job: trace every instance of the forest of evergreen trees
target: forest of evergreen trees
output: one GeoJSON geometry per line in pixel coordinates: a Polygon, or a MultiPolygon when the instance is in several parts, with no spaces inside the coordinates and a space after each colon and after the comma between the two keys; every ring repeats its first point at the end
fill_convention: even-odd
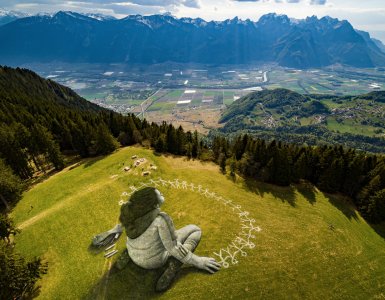
{"type": "Polygon", "coordinates": [[[9,207],[20,198],[22,186],[21,181],[32,177],[36,171],[44,172],[53,168],[59,170],[64,167],[63,155],[75,153],[83,157],[108,154],[115,150],[120,145],[125,146],[140,143],[146,141],[159,152],[167,152],[196,158],[199,154],[198,134],[189,132],[185,133],[181,127],[177,129],[165,123],[159,125],[154,123],[150,124],[145,120],[141,120],[133,115],[125,116],[100,107],[91,103],[80,97],[71,90],[52,81],[43,79],[36,74],[28,70],[3,67],[0,70],[0,171],[2,175],[0,198],[0,205],[9,207]]]}
{"type": "Polygon", "coordinates": [[[215,136],[212,143],[213,160],[220,164],[222,171],[228,164],[231,173],[237,172],[244,177],[279,185],[286,186],[304,180],[310,182],[323,191],[329,193],[341,193],[350,197],[361,214],[369,221],[373,223],[378,223],[385,220],[385,156],[372,155],[351,149],[345,149],[341,146],[300,146],[273,141],[268,143],[261,139],[257,139],[247,135],[241,135],[231,141],[225,137],[215,136]]]}
{"type": "MultiPolygon", "coordinates": [[[[205,141],[199,138],[198,133],[185,132],[182,127],[176,128],[170,124],[151,124],[132,115],[125,116],[99,107],[81,98],[71,90],[49,80],[44,80],[31,71],[20,69],[0,68],[0,157],[3,161],[0,167],[5,172],[12,172],[22,179],[31,177],[34,171],[53,167],[57,169],[63,168],[63,153],[79,153],[82,157],[107,154],[115,150],[119,145],[126,146],[145,142],[160,153],[167,152],[173,154],[214,161],[220,165],[224,172],[229,165],[231,174],[236,172],[242,176],[284,186],[304,180],[309,181],[323,191],[331,193],[342,193],[352,198],[359,211],[371,222],[377,223],[385,220],[385,160],[383,156],[368,154],[339,146],[300,146],[273,141],[268,143],[262,139],[257,139],[245,134],[232,139],[217,136],[205,141]]],[[[2,188],[0,195],[3,203],[17,201],[20,195],[20,189],[2,188]]],[[[9,180],[15,186],[22,186],[17,179],[9,180]]]]}
{"type": "MultiPolygon", "coordinates": [[[[74,153],[84,157],[112,153],[119,145],[124,146],[136,144],[143,144],[151,147],[160,153],[168,153],[217,162],[225,174],[228,167],[232,178],[237,173],[246,178],[286,186],[306,179],[323,191],[331,193],[341,193],[350,197],[363,216],[372,223],[385,221],[385,156],[367,154],[338,146],[302,146],[254,138],[246,134],[230,139],[221,135],[203,140],[197,133],[185,132],[182,127],[177,128],[164,122],[161,124],[149,123],[132,115],[125,116],[99,107],[81,98],[71,90],[52,81],[43,79],[29,70],[0,67],[0,206],[7,211],[19,200],[25,185],[25,179],[31,178],[36,171],[46,171],[53,168],[60,170],[65,166],[63,157],[67,154],[74,153]]],[[[0,263],[3,270],[0,275],[0,285],[6,287],[0,291],[0,298],[9,299],[32,295],[35,290],[35,283],[48,268],[37,258],[28,262],[22,257],[14,252],[9,240],[9,236],[18,232],[12,221],[5,215],[0,213],[0,263]]]]}

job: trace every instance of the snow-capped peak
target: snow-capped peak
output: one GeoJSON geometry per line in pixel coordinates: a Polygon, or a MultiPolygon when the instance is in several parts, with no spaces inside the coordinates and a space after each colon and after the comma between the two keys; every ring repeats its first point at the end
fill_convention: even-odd
{"type": "Polygon", "coordinates": [[[30,15],[22,12],[16,11],[10,11],[0,8],[0,17],[11,16],[18,18],[26,17],[30,15]]]}
{"type": "Polygon", "coordinates": [[[97,13],[87,13],[83,15],[85,15],[85,16],[101,21],[112,20],[116,20],[116,18],[112,16],[108,15],[101,14],[97,13]]]}

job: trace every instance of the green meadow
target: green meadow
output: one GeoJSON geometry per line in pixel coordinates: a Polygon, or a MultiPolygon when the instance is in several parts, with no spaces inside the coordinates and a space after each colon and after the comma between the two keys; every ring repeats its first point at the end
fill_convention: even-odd
{"type": "MultiPolygon", "coordinates": [[[[109,156],[83,160],[81,164],[67,168],[27,191],[11,215],[22,231],[16,237],[16,249],[26,257],[41,256],[49,265],[48,273],[39,282],[41,288],[39,299],[281,299],[385,299],[385,229],[377,226],[376,231],[366,223],[344,197],[323,194],[311,186],[305,184],[286,188],[246,181],[238,177],[234,181],[219,172],[218,166],[171,156],[157,156],[150,150],[134,147],[126,147],[109,156]],[[132,188],[159,178],[173,182],[177,179],[209,191],[240,206],[261,230],[253,232],[253,248],[245,247],[233,263],[229,260],[229,266],[212,275],[184,266],[171,289],[162,294],[153,292],[156,279],[162,270],[144,270],[131,263],[121,272],[113,268],[114,262],[124,250],[125,238],[123,234],[115,247],[120,252],[110,259],[105,259],[103,250],[97,251],[89,246],[94,235],[112,228],[118,221],[121,200],[128,200],[124,193],[130,193],[132,188]],[[122,168],[133,164],[132,154],[146,159],[145,163],[125,173],[122,168]],[[150,176],[142,177],[144,169],[151,172],[150,176]],[[157,166],[156,171],[150,169],[150,164],[157,166]]],[[[203,235],[196,254],[218,258],[213,254],[227,248],[243,230],[238,213],[232,207],[194,190],[174,187],[167,185],[157,187],[165,194],[166,201],[162,209],[172,217],[177,228],[191,223],[202,227],[203,235]]]]}

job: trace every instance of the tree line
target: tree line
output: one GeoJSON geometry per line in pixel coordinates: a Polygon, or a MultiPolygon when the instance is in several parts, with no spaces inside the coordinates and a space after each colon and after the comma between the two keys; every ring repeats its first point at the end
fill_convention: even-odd
{"type": "Polygon", "coordinates": [[[342,193],[352,198],[359,211],[371,222],[379,222],[385,219],[385,164],[383,156],[369,154],[340,146],[302,146],[274,141],[270,142],[245,134],[230,138],[219,135],[204,139],[200,137],[197,132],[185,132],[181,126],[177,128],[164,122],[160,124],[150,123],[131,114],[126,116],[99,107],[81,98],[71,90],[49,80],[44,80],[31,71],[20,69],[0,68],[0,138],[1,142],[0,155],[0,168],[3,175],[0,203],[15,202],[20,197],[22,185],[20,179],[30,178],[35,170],[44,170],[52,167],[59,170],[64,166],[63,153],[77,153],[83,157],[112,153],[119,145],[125,146],[141,143],[150,146],[160,153],[168,153],[206,160],[211,160],[219,164],[224,171],[228,166],[232,174],[236,173],[253,179],[280,185],[288,185],[305,179],[324,191],[331,193],[342,193]]]}
{"type": "Polygon", "coordinates": [[[229,165],[231,174],[236,172],[245,177],[261,181],[284,186],[297,183],[302,179],[310,182],[324,192],[333,193],[341,193],[350,197],[362,215],[369,221],[373,223],[378,223],[385,220],[385,156],[374,155],[350,149],[346,149],[341,146],[301,146],[274,141],[268,142],[262,139],[258,139],[245,134],[237,137],[230,141],[227,137],[217,136],[213,138],[212,146],[213,160],[218,163],[224,172],[229,165]]]}
{"type": "MultiPolygon", "coordinates": [[[[53,168],[59,170],[65,166],[65,155],[72,153],[85,157],[112,153],[117,147],[138,144],[152,147],[157,153],[168,153],[185,156],[189,158],[213,161],[219,165],[223,173],[230,172],[230,176],[235,177],[236,173],[244,177],[285,186],[304,180],[309,181],[323,191],[331,193],[343,193],[351,198],[362,215],[370,222],[377,223],[385,220],[385,160],[383,156],[369,154],[340,146],[303,146],[275,141],[268,142],[245,134],[232,137],[217,135],[209,138],[200,136],[197,132],[184,131],[182,127],[175,127],[164,122],[160,124],[150,123],[131,114],[126,116],[101,108],[81,98],[69,89],[49,80],[45,80],[29,70],[0,67],[0,206],[8,209],[19,200],[25,185],[25,180],[33,176],[36,171],[44,172],[53,168]]],[[[2,269],[0,276],[0,285],[8,289],[1,289],[0,298],[16,298],[33,293],[36,280],[47,271],[47,267],[37,258],[29,262],[13,251],[9,236],[18,232],[5,214],[0,214],[0,262],[2,269]]]]}

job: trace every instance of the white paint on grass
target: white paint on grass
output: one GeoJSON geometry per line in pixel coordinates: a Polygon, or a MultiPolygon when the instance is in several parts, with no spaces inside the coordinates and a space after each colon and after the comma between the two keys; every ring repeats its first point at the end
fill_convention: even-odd
{"type": "MultiPolygon", "coordinates": [[[[230,244],[216,252],[212,252],[217,258],[218,263],[227,268],[231,265],[235,265],[239,263],[239,258],[247,256],[246,250],[255,248],[255,243],[251,240],[256,238],[255,234],[261,231],[260,227],[255,225],[255,219],[250,216],[248,211],[243,210],[241,206],[235,203],[231,200],[218,195],[199,185],[195,185],[194,183],[188,183],[185,181],[179,181],[179,179],[169,180],[164,180],[160,178],[156,180],[151,179],[147,182],[142,182],[137,186],[130,186],[130,191],[122,193],[121,197],[129,199],[134,192],[146,187],[165,188],[170,188],[190,191],[198,193],[206,198],[214,200],[219,205],[223,205],[230,208],[233,212],[236,218],[238,218],[240,222],[240,231],[232,241],[230,244]]],[[[122,198],[118,205],[122,205],[126,203],[122,198]]]]}

